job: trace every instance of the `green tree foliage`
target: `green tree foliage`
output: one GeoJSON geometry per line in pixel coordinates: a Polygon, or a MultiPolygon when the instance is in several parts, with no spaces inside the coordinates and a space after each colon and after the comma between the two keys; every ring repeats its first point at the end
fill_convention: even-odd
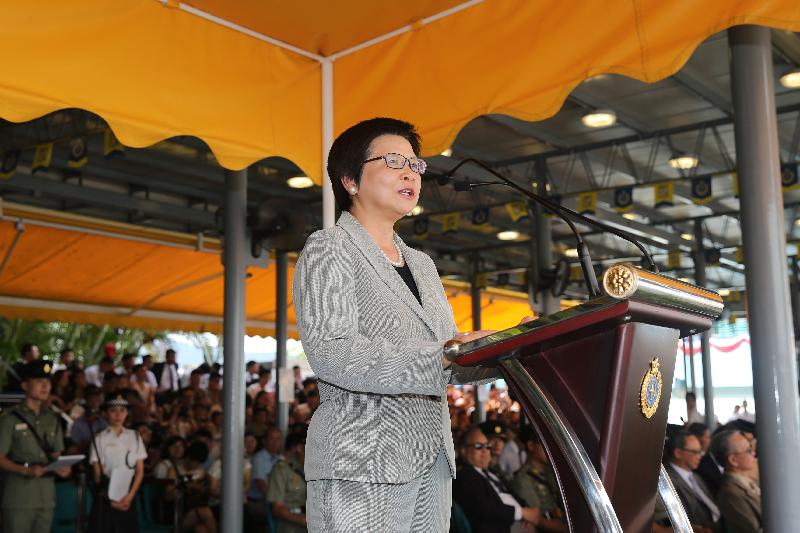
{"type": "Polygon", "coordinates": [[[109,343],[114,343],[118,355],[127,352],[137,353],[140,347],[166,337],[166,332],[149,332],[136,328],[114,328],[107,325],[80,324],[60,322],[45,322],[36,320],[8,319],[0,317],[0,359],[7,364],[13,363],[21,357],[20,349],[23,344],[30,343],[37,345],[43,357],[47,357],[55,360],[62,349],[68,346],[72,347],[77,357],[82,358],[85,366],[94,365],[104,354],[104,346],[109,343]]]}

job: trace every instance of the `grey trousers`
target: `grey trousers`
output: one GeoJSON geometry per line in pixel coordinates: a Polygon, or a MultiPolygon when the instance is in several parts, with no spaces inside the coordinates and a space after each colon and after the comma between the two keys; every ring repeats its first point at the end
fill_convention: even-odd
{"type": "Polygon", "coordinates": [[[430,471],[404,484],[392,484],[370,483],[331,479],[308,481],[307,520],[309,532],[330,533],[368,532],[381,533],[445,533],[449,531],[451,504],[451,473],[445,453],[441,451],[430,471]]]}

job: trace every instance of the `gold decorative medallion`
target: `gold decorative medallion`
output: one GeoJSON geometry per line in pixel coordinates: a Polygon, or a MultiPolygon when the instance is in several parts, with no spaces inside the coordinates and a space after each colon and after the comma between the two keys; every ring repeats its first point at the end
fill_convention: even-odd
{"type": "Polygon", "coordinates": [[[45,364],[43,368],[43,370],[44,372],[49,374],[51,370],[51,368],[49,364],[45,364]]]}
{"type": "Polygon", "coordinates": [[[635,291],[638,284],[638,279],[635,269],[630,264],[622,263],[613,266],[606,272],[603,278],[603,284],[607,294],[615,298],[627,298],[635,291]]]}
{"type": "Polygon", "coordinates": [[[649,419],[653,416],[658,408],[662,392],[662,376],[659,368],[660,364],[658,358],[654,357],[650,363],[650,368],[644,375],[640,391],[640,401],[641,411],[644,416],[649,419]]]}

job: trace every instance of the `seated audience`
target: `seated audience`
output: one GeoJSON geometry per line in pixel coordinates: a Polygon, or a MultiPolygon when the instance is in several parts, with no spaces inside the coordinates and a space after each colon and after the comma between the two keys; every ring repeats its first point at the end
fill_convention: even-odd
{"type": "Polygon", "coordinates": [[[719,431],[713,438],[711,444],[711,452],[719,464],[723,465],[725,472],[717,494],[716,501],[722,514],[724,529],[727,533],[757,533],[762,531],[763,526],[761,518],[761,492],[758,482],[754,479],[753,472],[757,470],[758,462],[753,444],[740,431],[732,430],[719,431]]]}
{"type": "Polygon", "coordinates": [[[535,527],[541,519],[541,511],[535,508],[524,506],[513,495],[500,478],[488,470],[491,458],[489,441],[483,432],[476,427],[464,433],[459,450],[464,463],[459,470],[453,484],[453,497],[467,516],[472,528],[473,533],[508,533],[515,522],[521,521],[535,527]]]}
{"type": "Polygon", "coordinates": [[[306,484],[304,472],[306,433],[292,432],[287,436],[284,449],[284,458],[275,465],[270,475],[268,484],[267,499],[272,505],[272,512],[277,524],[277,533],[302,533],[307,531],[306,522],[306,484]]]}
{"type": "Polygon", "coordinates": [[[548,532],[568,532],[561,505],[557,482],[553,470],[550,465],[544,446],[532,427],[527,426],[519,433],[527,454],[526,463],[515,473],[511,487],[515,492],[528,506],[540,509],[542,516],[537,526],[537,531],[548,532]]]}
{"type": "Polygon", "coordinates": [[[703,479],[695,471],[700,462],[702,451],[700,441],[693,435],[685,431],[681,431],[671,437],[668,446],[668,453],[666,469],[690,520],[695,530],[705,533],[711,533],[719,527],[720,511],[703,479]]]}

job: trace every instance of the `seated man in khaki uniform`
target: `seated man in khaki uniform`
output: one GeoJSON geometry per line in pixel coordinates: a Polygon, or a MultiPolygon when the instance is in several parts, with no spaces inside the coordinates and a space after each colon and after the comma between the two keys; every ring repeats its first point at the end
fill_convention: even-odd
{"type": "MultiPolygon", "coordinates": [[[[23,402],[4,412],[0,419],[0,468],[7,473],[2,501],[3,533],[50,533],[55,503],[55,491],[53,475],[45,471],[45,466],[57,459],[64,447],[61,425],[56,415],[44,406],[51,389],[50,373],[51,365],[48,361],[37,360],[25,364],[21,369],[22,387],[26,397],[23,402]]],[[[69,467],[55,471],[60,477],[67,477],[70,472],[69,467]]]]}
{"type": "Polygon", "coordinates": [[[304,471],[305,449],[306,434],[295,432],[288,435],[286,439],[284,454],[285,459],[277,463],[273,468],[268,482],[267,499],[272,505],[272,512],[277,524],[277,533],[303,533],[307,532],[306,521],[306,484],[304,471]]]}
{"type": "Polygon", "coordinates": [[[542,517],[537,525],[537,531],[548,532],[568,532],[560,502],[560,497],[556,480],[543,445],[537,434],[529,425],[521,430],[519,437],[527,453],[526,463],[515,473],[511,487],[518,496],[524,499],[528,506],[541,509],[542,517]]]}

